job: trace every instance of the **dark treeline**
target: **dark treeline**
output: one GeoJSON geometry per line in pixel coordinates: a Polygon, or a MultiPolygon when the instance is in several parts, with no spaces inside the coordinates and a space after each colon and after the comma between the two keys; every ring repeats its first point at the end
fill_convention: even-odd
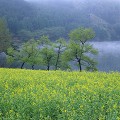
{"type": "Polygon", "coordinates": [[[54,41],[60,37],[68,38],[67,34],[73,29],[83,26],[84,27],[89,27],[93,28],[96,33],[96,40],[116,40],[120,39],[120,21],[119,17],[120,11],[120,5],[119,1],[112,1],[108,0],[104,1],[103,0],[99,1],[95,0],[87,0],[89,1],[82,0],[74,2],[56,1],[58,2],[47,2],[35,3],[27,2],[23,0],[0,0],[0,17],[4,18],[8,24],[8,27],[13,36],[16,43],[19,42],[31,39],[32,38],[36,39],[40,38],[40,36],[44,35],[48,35],[51,40],[54,41]]]}

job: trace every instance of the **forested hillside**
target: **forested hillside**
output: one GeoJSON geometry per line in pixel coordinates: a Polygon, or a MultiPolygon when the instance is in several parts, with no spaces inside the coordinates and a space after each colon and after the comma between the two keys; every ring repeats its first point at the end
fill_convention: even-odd
{"type": "Polygon", "coordinates": [[[115,1],[108,0],[102,1],[104,0],[78,0],[71,2],[73,1],[55,1],[45,0],[45,2],[30,2],[22,0],[0,0],[0,17],[6,19],[9,28],[13,35],[14,39],[21,40],[19,41],[28,40],[32,38],[38,39],[42,35],[49,35],[50,39],[55,40],[59,38],[59,37],[63,37],[67,39],[68,34],[72,29],[77,28],[81,26],[86,27],[90,27],[94,29],[96,33],[96,37],[95,40],[103,41],[108,40],[119,40],[120,38],[120,2],[115,0],[115,1]]]}

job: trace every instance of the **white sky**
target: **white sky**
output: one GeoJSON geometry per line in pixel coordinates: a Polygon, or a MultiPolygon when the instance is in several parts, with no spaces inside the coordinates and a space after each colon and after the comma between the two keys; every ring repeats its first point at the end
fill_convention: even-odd
{"type": "MultiPolygon", "coordinates": [[[[41,1],[60,1],[58,0],[24,0],[27,1],[35,1],[33,2],[38,1],[36,2],[41,1]]],[[[59,0],[62,1],[82,1],[80,0],[59,0]]],[[[120,1],[120,0],[103,0],[106,1],[120,1]]],[[[100,0],[95,0],[98,1],[102,1],[100,0]]],[[[83,0],[85,1],[87,0],[83,0]]],[[[94,0],[90,0],[92,1],[94,0]]]]}

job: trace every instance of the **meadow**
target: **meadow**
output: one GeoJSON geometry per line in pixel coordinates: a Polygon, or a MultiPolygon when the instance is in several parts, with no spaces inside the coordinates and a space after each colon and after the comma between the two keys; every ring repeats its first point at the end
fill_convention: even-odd
{"type": "Polygon", "coordinates": [[[1,68],[0,71],[0,120],[120,120],[120,73],[116,72],[107,73],[101,72],[95,72],[93,73],[89,72],[85,72],[53,71],[27,70],[13,69],[5,69],[1,68]]]}

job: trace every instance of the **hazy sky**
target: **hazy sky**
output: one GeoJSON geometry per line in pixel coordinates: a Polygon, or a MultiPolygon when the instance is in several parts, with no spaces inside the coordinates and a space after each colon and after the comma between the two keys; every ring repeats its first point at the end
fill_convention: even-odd
{"type": "Polygon", "coordinates": [[[106,2],[120,2],[120,0],[24,0],[26,1],[30,2],[28,1],[33,2],[44,2],[42,3],[47,2],[47,3],[51,2],[55,2],[56,3],[62,1],[73,2],[71,3],[78,4],[80,2],[84,3],[85,2],[92,2],[96,1],[97,3],[106,2]]]}
{"type": "Polygon", "coordinates": [[[110,2],[112,4],[111,2],[119,2],[119,3],[116,4],[120,4],[120,1],[120,0],[24,0],[30,2],[35,2],[46,3],[50,4],[48,3],[55,3],[56,4],[58,2],[62,2],[60,1],[65,2],[63,1],[68,2],[69,2],[75,5],[75,6],[80,4],[81,3],[85,3],[86,5],[86,1],[89,5],[89,2],[94,2],[92,3],[96,2],[98,4],[104,2],[110,2]]]}
{"type": "MultiPolygon", "coordinates": [[[[59,1],[59,0],[26,0],[26,1],[34,1],[35,2],[35,1],[59,1]]],[[[60,1],[81,1],[81,0],[60,0],[60,1]]],[[[103,1],[120,1],[120,0],[103,0],[103,1]]],[[[102,0],[96,0],[96,1],[102,1],[102,0]]],[[[88,1],[88,0],[84,0],[84,1],[88,1]]],[[[93,0],[91,0],[91,3],[93,0]]],[[[83,0],[82,1],[83,1],[83,0]]],[[[90,1],[90,0],[89,0],[90,1]]]]}
{"type": "Polygon", "coordinates": [[[55,3],[63,1],[71,2],[75,2],[74,3],[78,1],[87,1],[85,0],[26,0],[24,1],[37,2],[55,2],[55,3]]]}
{"type": "MultiPolygon", "coordinates": [[[[38,2],[41,1],[39,2],[50,1],[60,1],[58,0],[26,0],[24,1],[29,1],[38,2]]],[[[62,1],[82,1],[80,0],[59,0],[62,1]]]]}

